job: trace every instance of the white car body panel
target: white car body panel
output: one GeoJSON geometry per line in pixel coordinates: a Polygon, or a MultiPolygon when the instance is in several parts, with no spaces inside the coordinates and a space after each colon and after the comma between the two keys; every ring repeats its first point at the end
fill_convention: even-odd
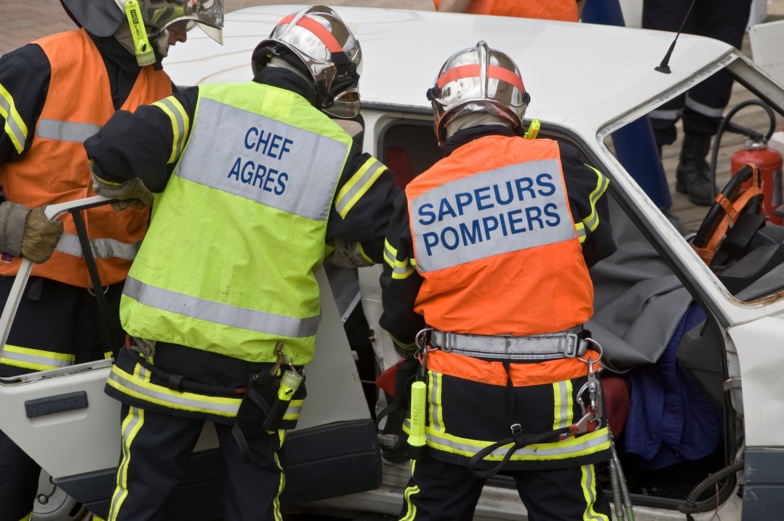
{"type": "MultiPolygon", "coordinates": [[[[780,106],[784,106],[784,88],[738,51],[718,41],[682,34],[669,61],[671,74],[655,71],[673,42],[673,34],[640,29],[456,14],[339,6],[338,10],[361,42],[364,61],[360,87],[365,125],[364,150],[380,157],[377,147],[388,122],[413,119],[431,125],[431,109],[425,95],[442,63],[457,50],[473,46],[480,39],[512,56],[519,66],[532,101],[525,118],[538,118],[543,126],[578,140],[600,169],[612,178],[614,190],[633,208],[648,233],[677,268],[678,276],[723,328],[729,389],[734,406],[743,415],[746,447],[784,448],[784,400],[780,397],[784,352],[781,348],[784,331],[784,295],[781,291],[758,301],[740,302],[729,292],[626,171],[604,142],[612,134],[726,65],[780,106]]],[[[101,362],[68,370],[51,371],[0,385],[0,426],[56,479],[116,466],[120,451],[119,404],[102,394],[110,362],[101,362]],[[90,408],[27,420],[22,412],[27,399],[66,393],[72,390],[87,390],[90,408]],[[68,451],[52,443],[52,439],[68,439],[68,451]]],[[[190,32],[187,45],[172,47],[164,66],[177,85],[187,86],[218,82],[238,82],[251,80],[250,53],[282,17],[301,8],[301,4],[253,7],[227,14],[222,47],[198,31],[190,32]]],[[[334,421],[371,418],[340,316],[330,291],[322,291],[322,316],[315,359],[307,372],[308,395],[297,431],[334,421]]],[[[385,464],[381,489],[320,501],[314,505],[395,514],[401,506],[400,492],[408,474],[407,466],[385,464]]],[[[377,326],[382,311],[377,266],[359,270],[363,311],[373,332],[373,348],[380,370],[388,368],[398,359],[391,341],[377,326]]],[[[515,491],[487,487],[477,510],[477,519],[519,519],[523,510],[515,491]]],[[[695,520],[740,520],[741,498],[734,494],[715,511],[692,514],[695,520]]],[[[637,521],[681,520],[685,515],[672,509],[636,507],[637,521]]],[[[206,431],[200,448],[215,446],[214,436],[206,431]]],[[[329,287],[322,273],[320,281],[325,289],[329,287]]]]}

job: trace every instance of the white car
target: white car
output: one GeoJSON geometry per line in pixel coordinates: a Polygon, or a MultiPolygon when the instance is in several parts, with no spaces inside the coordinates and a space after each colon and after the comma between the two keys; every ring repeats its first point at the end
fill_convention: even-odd
{"type": "MultiPolygon", "coordinates": [[[[723,70],[781,117],[784,112],[784,88],[736,49],[714,40],[681,34],[669,59],[670,73],[657,71],[676,35],[639,29],[486,16],[352,7],[337,8],[359,39],[365,56],[361,81],[363,131],[357,135],[366,150],[391,165],[402,184],[441,157],[432,129],[432,110],[425,96],[443,62],[454,52],[483,41],[515,58],[532,99],[525,121],[540,120],[540,136],[569,142],[611,179],[612,224],[620,251],[592,269],[596,290],[596,315],[587,326],[604,348],[605,397],[636,521],[680,519],[742,521],[780,519],[784,510],[784,385],[784,228],[745,212],[723,241],[712,265],[707,265],[637,183],[640,172],[628,172],[614,154],[611,136],[693,85],[723,70]]],[[[374,422],[387,397],[373,384],[377,376],[398,361],[390,339],[377,325],[380,314],[379,267],[321,272],[323,310],[315,359],[307,369],[308,395],[298,427],[288,438],[285,449],[287,481],[283,505],[291,512],[319,512],[353,519],[373,514],[393,516],[400,511],[409,466],[388,449],[396,433],[381,431],[374,422]]],[[[119,404],[102,393],[111,360],[0,380],[0,427],[41,465],[59,488],[99,515],[106,515],[120,453],[119,404]]],[[[222,48],[196,30],[189,35],[189,45],[173,48],[165,68],[180,86],[251,80],[250,52],[281,18],[302,6],[278,5],[244,9],[227,14],[222,48]]],[[[170,519],[208,520],[220,517],[221,472],[214,431],[207,426],[184,482],[172,499],[170,519]]],[[[525,519],[525,511],[509,478],[501,475],[488,481],[476,511],[476,519],[525,519]]],[[[718,203],[709,211],[699,239],[705,242],[721,215],[718,203]]],[[[7,330],[14,308],[6,305],[2,324],[7,330]]],[[[39,519],[68,519],[64,513],[39,519]]],[[[612,498],[610,479],[603,482],[612,498]]]]}

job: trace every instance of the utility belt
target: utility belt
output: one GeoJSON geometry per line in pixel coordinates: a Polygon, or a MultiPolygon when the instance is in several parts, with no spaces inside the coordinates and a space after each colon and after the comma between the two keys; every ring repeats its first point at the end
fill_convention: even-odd
{"type": "Polygon", "coordinates": [[[240,448],[245,462],[250,462],[250,452],[247,440],[261,437],[279,429],[294,428],[299,415],[297,410],[295,415],[290,411],[293,399],[304,400],[307,393],[303,385],[305,377],[301,367],[296,367],[290,363],[290,358],[283,354],[283,342],[279,341],[275,346],[276,363],[263,364],[250,372],[247,388],[239,388],[207,384],[189,379],[177,374],[170,373],[151,363],[155,353],[155,342],[136,338],[126,337],[126,347],[140,354],[138,362],[169,388],[182,392],[189,392],[212,396],[242,397],[232,429],[232,433],[240,448]]]}
{"type": "Polygon", "coordinates": [[[582,327],[578,326],[567,330],[555,333],[521,336],[495,335],[497,336],[462,334],[431,329],[427,329],[420,333],[426,337],[422,340],[432,347],[444,351],[479,358],[487,357],[515,361],[543,361],[584,356],[589,347],[589,342],[582,327]]]}
{"type": "Polygon", "coordinates": [[[468,470],[479,478],[486,479],[501,471],[516,451],[531,444],[563,441],[577,435],[592,432],[602,427],[604,420],[602,387],[594,367],[602,359],[602,347],[590,337],[590,333],[579,326],[562,332],[521,337],[472,335],[451,333],[430,329],[420,330],[416,341],[418,348],[415,356],[421,363],[415,382],[411,384],[410,429],[408,440],[411,455],[414,459],[426,456],[427,390],[427,351],[438,350],[473,357],[501,360],[507,376],[506,391],[508,416],[510,423],[509,436],[491,444],[476,452],[468,462],[468,470]],[[511,364],[515,362],[549,361],[573,357],[586,364],[587,380],[576,394],[581,413],[580,417],[570,425],[559,429],[538,433],[524,433],[519,421],[514,416],[514,387],[511,374],[511,364]],[[511,444],[502,461],[489,470],[479,470],[474,467],[497,449],[511,444]],[[589,350],[594,353],[590,356],[586,356],[589,350]]]}

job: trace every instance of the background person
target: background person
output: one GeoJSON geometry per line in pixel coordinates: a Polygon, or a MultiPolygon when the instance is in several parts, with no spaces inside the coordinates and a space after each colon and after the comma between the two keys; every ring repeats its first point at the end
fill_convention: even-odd
{"type": "MultiPolygon", "coordinates": [[[[677,138],[676,124],[681,117],[684,134],[676,174],[676,191],[687,195],[690,201],[696,205],[708,206],[713,203],[711,182],[709,178],[709,166],[705,158],[710,150],[711,140],[718,130],[723,114],[732,94],[732,77],[725,71],[720,71],[660,107],[649,115],[657,144],[660,150],[662,146],[672,144],[677,138]]],[[[748,22],[751,8],[751,0],[643,0],[642,24],[643,28],[676,32],[683,26],[683,32],[717,39],[740,49],[748,22]]]]}
{"type": "MultiPolygon", "coordinates": [[[[0,300],[6,301],[23,256],[35,263],[0,362],[0,376],[6,377],[65,366],[111,353],[111,346],[100,339],[101,316],[71,216],[50,223],[43,213],[43,206],[93,196],[89,163],[81,143],[120,109],[133,110],[139,105],[165,97],[172,92],[172,82],[159,63],[171,42],[167,27],[181,18],[205,23],[219,30],[222,24],[222,3],[212,0],[208,10],[202,1],[192,3],[196,10],[186,13],[176,1],[140,1],[140,7],[151,47],[146,59],[153,62],[141,67],[134,51],[134,42],[125,12],[112,0],[63,0],[63,6],[81,29],[50,35],[0,57],[0,181],[3,193],[0,209],[0,300]],[[176,12],[179,18],[164,15],[176,12]]],[[[86,210],[84,220],[94,251],[110,317],[114,318],[114,330],[119,331],[118,306],[122,283],[148,223],[148,211],[129,209],[119,214],[106,207],[86,210]]],[[[19,521],[30,514],[38,485],[40,467],[4,434],[0,434],[0,521],[19,521]]],[[[112,339],[119,345],[119,334],[112,339]]]]}
{"type": "Polygon", "coordinates": [[[120,352],[107,383],[106,393],[122,402],[122,455],[109,520],[163,520],[168,497],[180,481],[206,419],[215,422],[225,473],[225,520],[281,519],[279,499],[284,487],[284,471],[277,456],[288,429],[296,426],[306,387],[286,384],[298,379],[314,354],[320,292],[315,273],[331,250],[330,259],[343,265],[369,265],[381,261],[385,231],[398,190],[385,166],[354,144],[351,136],[330,117],[353,118],[360,110],[358,87],[362,60],[360,44],[336,12],[326,6],[311,6],[285,17],[253,53],[254,80],[236,84],[212,84],[191,88],[132,113],[121,111],[84,145],[94,164],[95,192],[134,204],[155,202],[151,224],[125,285],[120,311],[123,326],[134,339],[120,352]]]}
{"type": "Polygon", "coordinates": [[[587,268],[615,251],[604,194],[610,180],[582,161],[575,148],[549,139],[523,139],[523,117],[529,101],[520,72],[510,57],[481,41],[474,47],[459,51],[445,62],[428,97],[433,104],[435,133],[446,156],[410,182],[397,202],[387,235],[384,269],[381,278],[383,313],[379,323],[409,357],[427,341],[427,353],[417,352],[427,371],[427,453],[414,461],[400,518],[406,520],[471,519],[486,478],[500,470],[513,476],[530,520],[610,519],[610,506],[597,480],[593,465],[610,457],[610,436],[602,414],[585,416],[583,384],[597,385],[587,362],[598,355],[588,348],[581,325],[592,316],[593,288],[587,268]],[[418,344],[414,341],[422,329],[428,334],[418,344]]]}

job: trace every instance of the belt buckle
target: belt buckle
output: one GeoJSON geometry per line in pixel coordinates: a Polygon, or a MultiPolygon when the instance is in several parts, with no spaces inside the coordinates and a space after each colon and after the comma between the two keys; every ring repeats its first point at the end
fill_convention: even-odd
{"type": "Polygon", "coordinates": [[[575,358],[578,354],[580,342],[580,339],[577,334],[573,333],[567,333],[566,336],[566,345],[564,351],[564,357],[569,358],[575,358]]]}

